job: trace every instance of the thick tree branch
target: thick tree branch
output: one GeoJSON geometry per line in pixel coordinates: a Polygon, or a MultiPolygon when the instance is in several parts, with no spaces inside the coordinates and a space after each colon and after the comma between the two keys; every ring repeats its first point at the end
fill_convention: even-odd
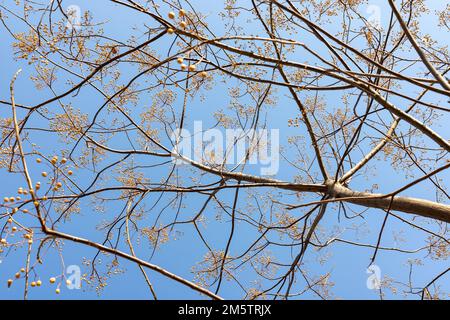
{"type": "Polygon", "coordinates": [[[378,208],[386,210],[390,207],[391,210],[414,214],[450,223],[450,206],[443,204],[423,199],[411,198],[410,197],[394,196],[392,201],[392,205],[390,206],[392,197],[381,194],[375,194],[371,193],[354,191],[339,184],[335,184],[331,189],[332,194],[338,199],[341,198],[348,198],[343,201],[372,208],[378,208]]]}

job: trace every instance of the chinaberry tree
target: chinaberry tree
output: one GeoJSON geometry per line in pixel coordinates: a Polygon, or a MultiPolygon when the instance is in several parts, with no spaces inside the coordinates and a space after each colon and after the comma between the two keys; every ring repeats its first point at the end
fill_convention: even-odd
{"type": "Polygon", "coordinates": [[[222,1],[180,0],[102,0],[78,3],[64,0],[2,0],[1,13],[2,64],[9,64],[2,72],[0,160],[3,198],[0,215],[2,260],[21,259],[22,269],[12,274],[0,273],[5,287],[21,286],[26,299],[36,287],[53,285],[59,294],[66,279],[60,268],[49,264],[50,254],[60,254],[62,265],[73,245],[90,248],[83,264],[82,285],[102,290],[112,276],[125,271],[122,266],[127,260],[138,267],[125,272],[142,273],[142,286],[148,286],[148,297],[157,299],[160,288],[153,278],[162,276],[210,298],[285,299],[302,297],[329,298],[342,297],[333,287],[345,278],[333,275],[334,265],[350,257],[364,261],[364,268],[393,253],[407,264],[404,274],[377,279],[380,298],[390,291],[425,299],[447,297],[443,287],[448,276],[450,204],[448,192],[450,143],[448,139],[450,85],[447,76],[450,66],[448,49],[449,5],[442,1],[428,9],[426,0],[387,0],[380,4],[362,0],[230,0],[222,1]],[[245,152],[231,161],[223,161],[247,134],[273,128],[279,131],[279,150],[271,149],[279,158],[278,171],[263,175],[251,158],[261,148],[273,147],[273,140],[245,144],[245,152]],[[192,157],[178,152],[182,129],[193,142],[202,132],[192,132],[193,123],[201,120],[204,130],[239,130],[245,134],[223,141],[222,156],[215,149],[193,148],[192,157]],[[41,276],[51,271],[50,282],[41,276]],[[169,260],[178,270],[165,267],[169,260]],[[179,259],[181,250],[187,258],[179,259]]]}

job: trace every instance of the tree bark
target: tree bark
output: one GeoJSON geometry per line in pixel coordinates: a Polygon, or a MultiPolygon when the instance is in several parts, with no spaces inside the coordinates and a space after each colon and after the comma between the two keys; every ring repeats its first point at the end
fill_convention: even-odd
{"type": "Polygon", "coordinates": [[[335,198],[351,198],[343,201],[372,208],[378,208],[386,210],[392,210],[419,215],[425,217],[435,219],[449,223],[450,221],[450,206],[445,204],[435,202],[427,200],[407,197],[378,194],[354,191],[347,188],[340,184],[336,183],[330,187],[330,191],[335,198]]]}

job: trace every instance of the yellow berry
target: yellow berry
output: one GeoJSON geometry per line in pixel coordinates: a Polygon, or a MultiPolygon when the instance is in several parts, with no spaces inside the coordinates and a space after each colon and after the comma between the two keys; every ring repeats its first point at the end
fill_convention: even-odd
{"type": "Polygon", "coordinates": [[[71,281],[69,279],[67,280],[66,281],[66,285],[69,285],[67,286],[71,285],[71,281]]]}
{"type": "Polygon", "coordinates": [[[8,279],[7,284],[9,288],[12,284],[13,282],[13,280],[12,279],[8,279]]]}
{"type": "Polygon", "coordinates": [[[60,182],[59,181],[56,185],[57,189],[58,188],[62,187],[62,183],[60,182]]]}
{"type": "Polygon", "coordinates": [[[35,287],[36,285],[36,281],[35,283],[34,281],[30,283],[31,287],[35,287]]]}
{"type": "Polygon", "coordinates": [[[62,158],[61,161],[62,165],[63,164],[67,162],[67,159],[66,158],[62,158]]]}
{"type": "Polygon", "coordinates": [[[5,239],[1,239],[0,242],[2,244],[6,244],[7,242],[7,240],[5,239]]]}
{"type": "Polygon", "coordinates": [[[42,282],[41,280],[38,280],[36,283],[37,286],[41,286],[42,282]]]}
{"type": "Polygon", "coordinates": [[[175,17],[175,13],[174,12],[170,12],[169,11],[168,16],[170,19],[174,19],[175,17]]]}
{"type": "Polygon", "coordinates": [[[56,294],[60,294],[60,290],[58,287],[55,291],[56,294]]]}
{"type": "Polygon", "coordinates": [[[186,70],[187,69],[187,65],[183,64],[180,65],[181,70],[186,70]]]}
{"type": "Polygon", "coordinates": [[[25,268],[21,268],[20,271],[20,272],[24,273],[25,272],[25,268]]]}
{"type": "Polygon", "coordinates": [[[174,33],[174,29],[172,28],[168,28],[167,31],[168,34],[173,34],[174,33]]]}
{"type": "Polygon", "coordinates": [[[12,218],[10,218],[6,221],[9,223],[12,223],[13,222],[12,218]]]}
{"type": "Polygon", "coordinates": [[[3,201],[4,199],[4,202],[9,202],[9,198],[8,197],[4,197],[3,201]]]}
{"type": "Polygon", "coordinates": [[[196,66],[194,65],[189,65],[189,71],[191,72],[195,72],[196,70],[196,66]]]}
{"type": "Polygon", "coordinates": [[[35,201],[33,202],[35,207],[38,207],[39,206],[39,202],[37,201],[35,201]]]}
{"type": "Polygon", "coordinates": [[[31,239],[31,235],[29,234],[25,234],[24,237],[26,239],[31,239]]]}
{"type": "Polygon", "coordinates": [[[183,22],[180,22],[180,26],[183,30],[184,29],[187,27],[187,23],[185,21],[181,21],[183,22]]]}
{"type": "Polygon", "coordinates": [[[15,198],[14,197],[10,197],[9,200],[10,202],[14,202],[15,200],[15,198]]]}
{"type": "Polygon", "coordinates": [[[56,278],[55,277],[51,277],[49,280],[49,282],[53,284],[54,283],[56,282],[56,278]]]}
{"type": "Polygon", "coordinates": [[[45,177],[47,177],[48,173],[47,175],[47,172],[42,172],[42,176],[45,177]]]}
{"type": "Polygon", "coordinates": [[[23,209],[23,211],[22,209],[23,213],[28,213],[29,212],[28,209],[23,209]]]}
{"type": "Polygon", "coordinates": [[[182,17],[186,15],[186,11],[183,9],[182,8],[179,12],[179,15],[182,17]]]}
{"type": "Polygon", "coordinates": [[[205,71],[202,71],[200,74],[200,75],[202,78],[206,78],[208,75],[209,74],[205,71]]]}
{"type": "Polygon", "coordinates": [[[15,275],[15,278],[19,279],[21,275],[18,271],[15,275]]]}
{"type": "Polygon", "coordinates": [[[33,240],[31,238],[29,241],[28,239],[28,244],[31,244],[29,245],[33,244],[33,240]]]}
{"type": "Polygon", "coordinates": [[[181,64],[183,63],[184,59],[181,57],[180,56],[177,60],[178,63],[181,64]]]}
{"type": "Polygon", "coordinates": [[[17,227],[12,227],[12,231],[15,232],[17,231],[17,227]]]}
{"type": "Polygon", "coordinates": [[[43,161],[39,158],[37,158],[36,161],[37,163],[41,163],[43,161]]]}
{"type": "Polygon", "coordinates": [[[73,173],[72,169],[71,171],[70,169],[67,173],[69,174],[67,175],[72,175],[73,173]]]}

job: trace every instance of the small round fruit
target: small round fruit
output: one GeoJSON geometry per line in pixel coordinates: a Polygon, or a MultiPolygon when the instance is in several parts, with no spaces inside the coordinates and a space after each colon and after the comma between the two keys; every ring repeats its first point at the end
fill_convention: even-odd
{"type": "Polygon", "coordinates": [[[43,172],[41,173],[43,177],[47,177],[48,173],[47,172],[43,172]]]}
{"type": "Polygon", "coordinates": [[[9,202],[14,202],[15,201],[15,197],[10,197],[9,200],[9,202]]]}
{"type": "Polygon", "coordinates": [[[9,223],[12,223],[13,222],[12,218],[10,218],[6,221],[9,223]]]}
{"type": "Polygon", "coordinates": [[[28,213],[29,212],[28,209],[23,209],[23,211],[22,209],[23,213],[28,213]]]}
{"type": "Polygon", "coordinates": [[[29,245],[33,244],[33,240],[31,238],[29,241],[28,239],[28,244],[31,244],[29,245]]]}
{"type": "Polygon", "coordinates": [[[35,201],[33,202],[35,207],[38,207],[39,206],[39,202],[37,201],[35,201]]]}
{"type": "Polygon", "coordinates": [[[174,29],[172,28],[168,28],[167,31],[168,34],[173,34],[174,33],[174,29]]]}
{"type": "Polygon", "coordinates": [[[56,278],[55,277],[51,277],[49,280],[49,282],[53,284],[54,283],[56,282],[56,278]]]}
{"type": "Polygon", "coordinates": [[[43,161],[39,158],[37,158],[36,161],[37,163],[41,163],[43,161]]]}
{"type": "Polygon", "coordinates": [[[12,231],[15,232],[17,231],[17,227],[13,226],[15,227],[12,227],[12,231]]]}
{"type": "Polygon", "coordinates": [[[179,12],[179,16],[180,16],[182,17],[186,15],[186,11],[183,9],[182,8],[179,12]]]}
{"type": "Polygon", "coordinates": [[[66,282],[67,287],[68,286],[71,285],[71,280],[67,279],[66,282]]]}
{"type": "Polygon", "coordinates": [[[174,19],[175,17],[175,13],[174,12],[170,12],[169,11],[168,16],[170,19],[174,19]]]}
{"type": "Polygon", "coordinates": [[[187,69],[187,65],[185,64],[181,64],[180,66],[181,70],[186,70],[187,69]]]}
{"type": "Polygon", "coordinates": [[[15,275],[15,278],[19,279],[21,275],[18,271],[15,275]]]}
{"type": "Polygon", "coordinates": [[[13,281],[12,279],[8,279],[7,284],[8,284],[8,288],[9,287],[12,285],[13,281]]]}
{"type": "Polygon", "coordinates": [[[62,183],[60,182],[59,181],[56,185],[57,188],[61,188],[62,187],[62,183]]]}
{"type": "Polygon", "coordinates": [[[35,287],[36,285],[36,281],[35,283],[34,281],[30,283],[31,287],[35,287]]]}
{"type": "Polygon", "coordinates": [[[60,290],[58,287],[55,291],[56,294],[60,294],[60,290]]]}
{"type": "Polygon", "coordinates": [[[191,72],[195,72],[196,70],[196,66],[194,65],[189,65],[189,71],[191,72]]]}
{"type": "Polygon", "coordinates": [[[178,63],[181,64],[183,63],[184,59],[181,57],[180,56],[177,60],[178,63]]]}
{"type": "Polygon", "coordinates": [[[67,173],[69,174],[67,175],[72,175],[73,173],[72,169],[71,171],[70,169],[67,173]]]}
{"type": "Polygon", "coordinates": [[[208,75],[209,74],[205,71],[202,71],[200,74],[200,75],[202,78],[206,78],[208,75]]]}
{"type": "Polygon", "coordinates": [[[24,273],[25,272],[25,268],[21,268],[20,271],[20,272],[24,273]]]}
{"type": "Polygon", "coordinates": [[[5,239],[1,239],[0,242],[2,244],[6,244],[7,242],[7,240],[5,239]]]}
{"type": "Polygon", "coordinates": [[[60,162],[63,164],[64,164],[68,161],[67,160],[66,158],[62,158],[60,162]]]}
{"type": "Polygon", "coordinates": [[[181,21],[183,22],[180,22],[180,26],[183,30],[184,29],[187,27],[187,23],[185,21],[181,21]]]}
{"type": "Polygon", "coordinates": [[[40,280],[39,279],[36,283],[37,286],[41,286],[42,285],[42,281],[40,280]]]}
{"type": "Polygon", "coordinates": [[[4,202],[9,202],[9,198],[8,197],[4,197],[3,201],[4,199],[4,202]]]}

